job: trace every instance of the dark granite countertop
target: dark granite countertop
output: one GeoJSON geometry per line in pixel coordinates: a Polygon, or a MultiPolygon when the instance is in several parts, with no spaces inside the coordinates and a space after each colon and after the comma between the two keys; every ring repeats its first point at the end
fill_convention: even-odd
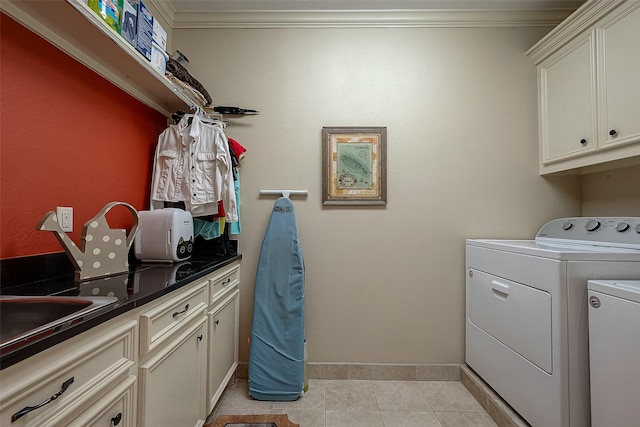
{"type": "MultiPolygon", "coordinates": [[[[224,256],[197,256],[185,261],[172,264],[157,264],[145,263],[132,265],[129,273],[78,283],[74,283],[73,270],[51,271],[47,266],[38,266],[43,271],[46,277],[20,283],[11,283],[11,270],[16,270],[15,262],[11,269],[5,268],[7,263],[3,259],[3,283],[0,293],[4,295],[69,296],[114,296],[118,298],[117,302],[101,309],[70,324],[59,327],[39,339],[25,342],[3,350],[0,356],[0,369],[4,369],[102,323],[150,302],[173,291],[189,284],[237,260],[241,259],[241,255],[228,255],[224,256]]],[[[28,265],[18,267],[18,270],[32,271],[33,267],[28,265]]],[[[56,265],[55,270],[61,262],[41,261],[37,261],[56,265]]]]}

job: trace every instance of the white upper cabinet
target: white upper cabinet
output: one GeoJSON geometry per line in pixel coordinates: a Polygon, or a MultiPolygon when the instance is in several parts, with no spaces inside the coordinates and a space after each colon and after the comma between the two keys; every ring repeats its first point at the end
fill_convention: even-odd
{"type": "Polygon", "coordinates": [[[594,168],[614,167],[615,163],[640,161],[640,81],[635,74],[640,66],[640,51],[637,47],[640,39],[640,0],[590,0],[527,52],[538,67],[540,174],[547,174],[567,171],[580,172],[594,168]]]}
{"type": "Polygon", "coordinates": [[[2,11],[131,95],[143,103],[167,116],[179,109],[183,110],[199,104],[190,93],[177,86],[153,68],[151,64],[133,47],[84,4],[78,0],[1,0],[0,7],[2,11]]]}
{"type": "Polygon", "coordinates": [[[595,142],[596,128],[595,79],[594,75],[595,65],[593,38],[589,36],[565,48],[557,55],[539,67],[539,81],[541,89],[540,100],[540,115],[545,118],[544,126],[540,126],[540,142],[543,162],[551,162],[582,155],[594,151],[597,147],[595,142]]]}
{"type": "Polygon", "coordinates": [[[602,60],[600,72],[603,82],[600,94],[601,102],[601,134],[602,146],[606,148],[640,142],[640,1],[635,1],[633,6],[629,10],[615,16],[607,22],[602,29],[596,30],[600,40],[602,60]]]}

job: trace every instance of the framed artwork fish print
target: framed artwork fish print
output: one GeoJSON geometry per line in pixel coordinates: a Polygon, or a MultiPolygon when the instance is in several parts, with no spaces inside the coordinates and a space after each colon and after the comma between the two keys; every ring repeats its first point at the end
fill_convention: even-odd
{"type": "Polygon", "coordinates": [[[322,173],[323,179],[323,205],[386,205],[386,127],[322,127],[323,151],[322,173]]]}

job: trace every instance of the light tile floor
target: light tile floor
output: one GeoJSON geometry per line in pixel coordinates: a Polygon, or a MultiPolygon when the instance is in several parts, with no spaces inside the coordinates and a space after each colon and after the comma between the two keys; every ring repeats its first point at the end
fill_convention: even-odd
{"type": "Polygon", "coordinates": [[[456,381],[325,380],[309,380],[309,391],[298,400],[291,402],[274,402],[258,401],[249,397],[247,380],[241,380],[228,387],[214,412],[207,422],[212,421],[218,415],[243,414],[287,414],[289,419],[303,427],[496,427],[497,425],[463,385],[456,381]]]}

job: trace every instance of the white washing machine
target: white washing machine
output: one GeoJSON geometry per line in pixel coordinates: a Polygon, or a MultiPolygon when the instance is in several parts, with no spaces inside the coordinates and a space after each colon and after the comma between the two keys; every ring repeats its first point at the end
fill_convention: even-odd
{"type": "Polygon", "coordinates": [[[592,427],[624,427],[638,425],[640,421],[640,275],[639,280],[629,281],[621,281],[601,280],[588,282],[589,318],[590,382],[591,388],[591,411],[592,427]]]}
{"type": "Polygon", "coordinates": [[[466,243],[466,363],[527,421],[535,427],[578,427],[590,425],[590,408],[588,334],[587,281],[591,279],[636,279],[640,274],[640,217],[616,218],[611,217],[595,218],[578,217],[553,220],[542,227],[533,240],[502,240],[468,239],[466,243]]]}

